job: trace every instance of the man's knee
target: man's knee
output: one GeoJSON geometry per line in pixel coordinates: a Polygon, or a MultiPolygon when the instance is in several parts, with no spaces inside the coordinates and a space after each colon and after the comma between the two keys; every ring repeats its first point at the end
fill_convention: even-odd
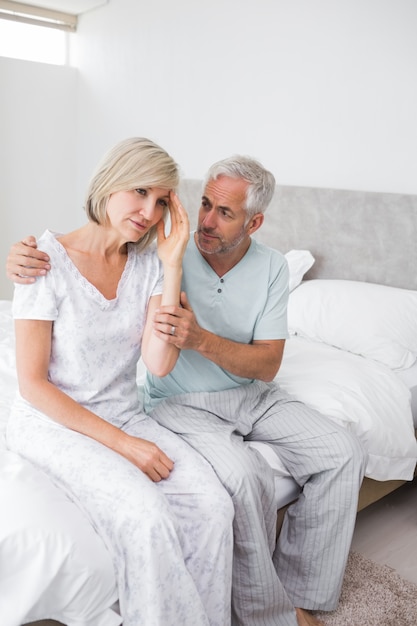
{"type": "Polygon", "coordinates": [[[341,462],[342,464],[356,469],[358,475],[363,477],[366,465],[367,455],[362,443],[357,436],[346,429],[342,429],[337,436],[338,450],[340,450],[341,462]]]}
{"type": "Polygon", "coordinates": [[[221,479],[227,490],[234,500],[248,500],[252,501],[257,498],[259,494],[265,494],[270,493],[272,497],[275,492],[275,484],[273,471],[267,463],[261,463],[254,453],[251,450],[247,455],[234,458],[232,464],[227,473],[221,479]]]}

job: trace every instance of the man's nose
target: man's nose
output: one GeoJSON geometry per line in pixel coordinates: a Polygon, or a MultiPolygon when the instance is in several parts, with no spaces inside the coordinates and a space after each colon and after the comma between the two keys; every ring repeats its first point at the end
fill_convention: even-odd
{"type": "Polygon", "coordinates": [[[206,213],[203,219],[203,225],[207,228],[215,228],[216,224],[215,218],[215,214],[214,210],[210,210],[210,211],[206,213]]]}

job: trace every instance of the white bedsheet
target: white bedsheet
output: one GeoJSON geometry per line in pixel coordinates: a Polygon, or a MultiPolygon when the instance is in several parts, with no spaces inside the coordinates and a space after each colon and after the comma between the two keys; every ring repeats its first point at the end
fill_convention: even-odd
{"type": "Polygon", "coordinates": [[[412,480],[417,458],[417,446],[410,403],[410,390],[397,373],[380,363],[321,343],[294,336],[286,343],[284,358],[277,379],[279,384],[298,399],[315,408],[353,431],[362,441],[369,456],[365,476],[379,480],[412,480]]]}
{"type": "Polygon", "coordinates": [[[53,618],[69,626],[119,626],[122,617],[111,608],[117,599],[117,591],[111,558],[103,543],[79,509],[57,488],[51,482],[48,477],[14,453],[3,450],[0,454],[0,494],[2,511],[0,525],[0,625],[5,626],[18,626],[24,623],[45,618],[53,618]]]}
{"type": "Polygon", "coordinates": [[[413,416],[414,426],[417,430],[417,359],[416,362],[409,368],[405,370],[399,370],[397,373],[400,378],[406,385],[410,389],[411,393],[411,407],[413,416]]]}

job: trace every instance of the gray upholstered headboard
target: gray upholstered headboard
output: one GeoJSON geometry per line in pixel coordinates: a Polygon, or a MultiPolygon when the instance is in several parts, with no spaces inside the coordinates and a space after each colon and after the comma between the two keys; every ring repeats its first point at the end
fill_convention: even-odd
{"type": "MultiPolygon", "coordinates": [[[[309,249],[317,261],[305,278],[336,278],[365,281],[417,290],[417,196],[397,194],[288,186],[277,186],[274,197],[265,215],[265,222],[256,235],[257,239],[285,253],[291,249],[309,249]]],[[[191,226],[195,228],[202,190],[202,182],[195,180],[184,180],[180,187],[180,196],[190,216],[191,226]]]]}

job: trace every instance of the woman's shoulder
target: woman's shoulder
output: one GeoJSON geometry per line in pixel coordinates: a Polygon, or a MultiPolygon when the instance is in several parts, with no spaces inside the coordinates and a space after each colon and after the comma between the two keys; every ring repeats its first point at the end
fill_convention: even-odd
{"type": "Polygon", "coordinates": [[[59,239],[63,234],[47,229],[42,234],[37,240],[37,246],[39,250],[48,254],[51,260],[51,265],[55,269],[63,264],[65,265],[68,257],[65,249],[60,242],[59,239]]]}
{"type": "Polygon", "coordinates": [[[49,250],[58,248],[58,238],[62,234],[57,232],[47,229],[37,238],[37,244],[38,248],[44,251],[49,253],[49,250]],[[48,247],[48,250],[44,249],[48,247]]]}

